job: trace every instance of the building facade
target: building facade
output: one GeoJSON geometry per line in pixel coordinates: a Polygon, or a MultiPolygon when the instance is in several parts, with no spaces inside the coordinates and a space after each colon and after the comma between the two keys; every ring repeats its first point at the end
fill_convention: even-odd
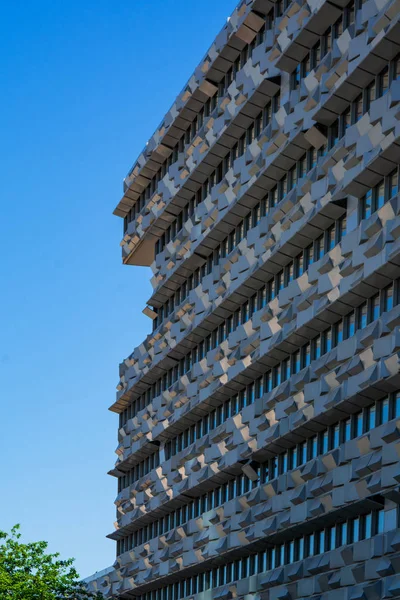
{"type": "Polygon", "coordinates": [[[263,600],[400,598],[400,203],[398,182],[400,155],[400,0],[241,0],[125,180],[123,197],[114,212],[124,221],[122,252],[124,264],[151,266],[153,291],[144,312],[152,321],[152,333],[121,363],[117,397],[110,410],[119,414],[117,461],[111,473],[118,480],[117,519],[112,537],[117,547],[115,567],[89,583],[107,596],[143,600],[224,599],[263,600]]]}

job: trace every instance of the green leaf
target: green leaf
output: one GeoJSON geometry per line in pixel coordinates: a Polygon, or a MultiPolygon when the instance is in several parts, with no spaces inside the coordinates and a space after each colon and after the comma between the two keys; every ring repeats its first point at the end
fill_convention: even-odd
{"type": "Polygon", "coordinates": [[[47,553],[48,543],[43,541],[26,543],[21,542],[20,525],[15,525],[9,533],[0,530],[0,600],[85,600],[90,598],[101,599],[102,595],[98,593],[94,595],[88,592],[87,588],[80,580],[77,572],[73,565],[74,559],[61,560],[58,553],[51,554],[47,553]]]}

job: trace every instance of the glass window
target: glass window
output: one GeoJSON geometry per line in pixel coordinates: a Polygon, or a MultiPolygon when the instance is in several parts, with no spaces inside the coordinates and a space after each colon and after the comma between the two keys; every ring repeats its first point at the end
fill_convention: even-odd
{"type": "Polygon", "coordinates": [[[322,235],[314,241],[314,260],[317,261],[322,257],[323,253],[323,235],[322,235]]]}
{"type": "Polygon", "coordinates": [[[266,15],[265,19],[266,25],[265,25],[267,30],[268,30],[272,29],[273,21],[273,9],[271,9],[269,13],[266,15]]]}
{"type": "Polygon", "coordinates": [[[287,555],[287,559],[289,564],[293,563],[295,560],[295,544],[294,540],[291,540],[288,544],[287,555]]]}
{"type": "Polygon", "coordinates": [[[383,311],[388,311],[392,309],[394,305],[394,286],[395,285],[391,284],[390,285],[386,287],[383,291],[383,311]]]}
{"type": "Polygon", "coordinates": [[[289,379],[290,377],[290,358],[286,358],[283,362],[282,360],[282,381],[285,381],[289,379]]]}
{"type": "Polygon", "coordinates": [[[325,534],[325,530],[323,530],[316,533],[317,540],[317,546],[316,551],[320,553],[323,553],[325,550],[325,541],[326,537],[325,534]]]}
{"type": "Polygon", "coordinates": [[[334,147],[337,142],[339,138],[339,119],[336,119],[333,124],[329,127],[328,134],[328,148],[330,149],[334,147]]]}
{"type": "Polygon", "coordinates": [[[369,321],[372,322],[379,318],[380,314],[380,303],[379,294],[374,295],[370,300],[370,316],[369,321]]]}
{"type": "Polygon", "coordinates": [[[389,69],[387,65],[379,75],[378,78],[378,92],[380,97],[386,94],[389,88],[389,69]]]}
{"type": "Polygon", "coordinates": [[[330,28],[323,34],[322,39],[322,48],[321,46],[322,55],[324,56],[329,52],[331,51],[332,43],[332,28],[330,28]]]}
{"type": "Polygon", "coordinates": [[[333,329],[333,333],[334,333],[333,337],[334,345],[336,346],[341,342],[343,341],[343,321],[339,321],[338,323],[334,324],[333,329]]]}
{"type": "Polygon", "coordinates": [[[255,137],[255,130],[254,123],[252,123],[248,129],[247,132],[247,143],[250,144],[254,141],[255,137]]]}
{"type": "Polygon", "coordinates": [[[335,548],[336,546],[336,526],[331,526],[327,531],[327,550],[331,550],[335,548]]]}
{"type": "Polygon", "coordinates": [[[346,29],[348,27],[355,22],[355,7],[354,0],[348,4],[345,10],[345,25],[346,29]]]}
{"type": "Polygon", "coordinates": [[[353,437],[357,437],[361,435],[363,432],[363,414],[364,413],[360,412],[354,415],[353,416],[353,437]]]}
{"type": "Polygon", "coordinates": [[[352,337],[355,333],[355,313],[353,310],[346,318],[346,337],[348,338],[352,337]]]}
{"type": "Polygon", "coordinates": [[[301,64],[298,64],[293,72],[292,71],[291,78],[291,89],[294,90],[298,88],[300,83],[301,77],[301,64]]]}
{"type": "Polygon", "coordinates": [[[343,421],[342,422],[342,441],[345,442],[350,440],[352,436],[351,433],[351,419],[350,417],[343,421]]]}
{"type": "Polygon", "coordinates": [[[270,102],[264,107],[263,112],[263,127],[265,128],[269,123],[271,119],[271,104],[270,102]]]}
{"type": "Polygon", "coordinates": [[[306,174],[307,170],[307,156],[305,153],[299,160],[297,164],[298,168],[298,177],[300,178],[304,176],[306,174]]]}
{"type": "Polygon", "coordinates": [[[307,153],[308,163],[308,170],[310,170],[314,168],[316,166],[317,162],[317,150],[314,148],[310,148],[307,153]]]}
{"type": "Polygon", "coordinates": [[[321,59],[321,45],[319,40],[314,46],[311,51],[311,68],[314,69],[317,67],[321,59]]]}
{"type": "Polygon", "coordinates": [[[304,272],[304,258],[303,251],[297,258],[296,256],[295,265],[295,274],[296,278],[301,276],[304,272]]]}
{"type": "Polygon", "coordinates": [[[376,410],[375,405],[372,406],[365,409],[365,423],[364,430],[365,432],[369,431],[375,427],[376,425],[376,410]]]}
{"type": "MultiPolygon", "coordinates": [[[[383,509],[376,511],[376,523],[375,532],[378,534],[383,532],[384,530],[384,521],[385,511],[383,509]]],[[[395,508],[396,512],[397,514],[397,510],[395,508]]]]}
{"type": "Polygon", "coordinates": [[[400,73],[400,55],[398,55],[393,59],[392,64],[392,80],[396,80],[399,77],[400,73]]]}
{"type": "Polygon", "coordinates": [[[324,353],[329,352],[332,348],[332,329],[330,328],[326,330],[325,330],[322,335],[323,339],[323,347],[324,353]]]}
{"type": "Polygon", "coordinates": [[[278,546],[279,550],[277,553],[278,565],[282,565],[285,564],[285,545],[283,544],[281,544],[278,546]]]}
{"type": "Polygon", "coordinates": [[[360,519],[358,516],[357,518],[351,520],[351,542],[356,542],[360,540],[360,519]]]}
{"type": "Polygon", "coordinates": [[[363,329],[366,327],[367,323],[367,303],[365,302],[357,308],[357,328],[359,329],[363,329]]]}
{"type": "Polygon", "coordinates": [[[314,533],[312,533],[308,535],[306,539],[307,541],[307,555],[310,556],[312,556],[317,553],[316,552],[315,537],[314,533]]]}
{"type": "Polygon", "coordinates": [[[378,424],[382,424],[388,422],[389,420],[389,401],[388,397],[378,401],[377,406],[377,414],[378,424]]]}
{"type": "Polygon", "coordinates": [[[269,475],[268,480],[270,481],[276,477],[277,476],[278,468],[278,461],[277,457],[273,457],[269,462],[269,475]]]}
{"type": "Polygon", "coordinates": [[[294,280],[294,263],[292,260],[285,268],[285,285],[287,286],[290,282],[294,280]]]}
{"type": "Polygon", "coordinates": [[[298,445],[297,460],[297,466],[299,466],[303,464],[307,461],[307,442],[303,442],[298,445]]]}
{"type": "Polygon", "coordinates": [[[314,359],[318,359],[321,355],[321,337],[320,335],[318,336],[312,340],[312,358],[314,359]]]}
{"type": "Polygon", "coordinates": [[[301,64],[301,74],[302,78],[308,77],[307,76],[311,69],[311,65],[310,54],[307,54],[307,55],[303,60],[301,64]]]}
{"type": "Polygon", "coordinates": [[[245,142],[246,138],[245,134],[243,134],[239,141],[239,155],[242,156],[245,150],[245,142]]]}
{"type": "Polygon", "coordinates": [[[257,117],[256,116],[255,123],[255,135],[257,138],[260,134],[262,129],[262,113],[261,111],[257,117]]]}
{"type": "Polygon", "coordinates": [[[281,290],[282,290],[284,286],[283,275],[283,271],[280,271],[275,277],[275,286],[276,294],[281,290]]]}
{"type": "Polygon", "coordinates": [[[279,456],[279,474],[281,474],[287,472],[288,468],[288,453],[286,452],[280,455],[279,456]]]}
{"type": "Polygon", "coordinates": [[[314,260],[313,249],[313,245],[311,245],[304,249],[304,270],[307,270],[310,265],[313,264],[314,260]]]}
{"type": "Polygon", "coordinates": [[[304,539],[303,537],[296,540],[295,549],[295,560],[301,560],[303,559],[305,555],[304,548],[304,539]]]}
{"type": "Polygon", "coordinates": [[[298,461],[297,454],[297,447],[295,447],[290,449],[288,454],[289,456],[288,465],[289,469],[294,469],[297,465],[297,459],[298,461]]]}
{"type": "Polygon", "coordinates": [[[384,180],[374,188],[374,205],[375,203],[374,209],[377,210],[383,206],[385,202],[385,187],[384,180]]]}
{"type": "Polygon", "coordinates": [[[364,539],[368,539],[373,536],[372,535],[372,514],[370,513],[363,517],[363,528],[362,535],[364,539]]]}
{"type": "Polygon", "coordinates": [[[342,113],[340,121],[340,137],[344,136],[347,129],[351,124],[352,120],[351,107],[349,106],[344,113],[342,113]]]}
{"type": "Polygon", "coordinates": [[[365,195],[362,199],[361,206],[362,206],[361,215],[361,219],[365,219],[369,218],[372,213],[372,190],[370,189],[365,195]]]}
{"type": "Polygon", "coordinates": [[[269,193],[269,209],[272,209],[277,203],[277,186],[275,186],[269,193]]]}
{"type": "Polygon", "coordinates": [[[376,84],[374,79],[368,86],[366,89],[365,96],[365,111],[369,111],[371,103],[376,99],[376,84]]]}
{"type": "Polygon", "coordinates": [[[308,343],[302,347],[302,368],[303,368],[310,365],[311,359],[311,345],[312,344],[308,343]]]}
{"type": "Polygon", "coordinates": [[[340,16],[334,25],[333,24],[332,31],[334,39],[337,39],[342,35],[343,31],[343,20],[342,15],[341,18],[340,16]]]}
{"type": "Polygon", "coordinates": [[[388,177],[388,197],[389,199],[394,197],[398,192],[398,173],[396,168],[388,177]]]}
{"type": "Polygon", "coordinates": [[[276,387],[280,385],[282,380],[282,373],[281,366],[280,364],[276,366],[275,366],[273,370],[274,374],[274,387],[276,387]]]}
{"type": "Polygon", "coordinates": [[[293,373],[297,373],[299,372],[301,368],[301,364],[300,351],[297,351],[292,355],[293,373]]]}
{"type": "Polygon", "coordinates": [[[336,229],[335,225],[332,225],[326,232],[326,251],[328,252],[334,248],[336,244],[336,229]]]}
{"type": "Polygon", "coordinates": [[[310,460],[316,457],[318,453],[318,439],[316,435],[315,435],[308,439],[308,455],[310,460]]]}
{"type": "Polygon", "coordinates": [[[396,418],[400,417],[400,392],[398,392],[393,395],[392,400],[392,411],[391,418],[396,418]]]}
{"type": "Polygon", "coordinates": [[[319,434],[320,438],[320,453],[322,454],[326,453],[329,449],[329,437],[328,430],[325,430],[319,434]]]}
{"type": "Polygon", "coordinates": [[[264,381],[264,386],[265,392],[270,392],[272,389],[272,373],[273,372],[269,371],[265,374],[264,381]]]}
{"type": "Polygon", "coordinates": [[[340,428],[339,424],[335,425],[336,426],[331,427],[331,444],[330,442],[331,449],[338,448],[340,444],[340,428]]]}

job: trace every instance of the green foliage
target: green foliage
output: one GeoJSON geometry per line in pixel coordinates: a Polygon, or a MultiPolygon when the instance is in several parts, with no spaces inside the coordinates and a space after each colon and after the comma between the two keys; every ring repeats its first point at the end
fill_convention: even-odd
{"type": "Polygon", "coordinates": [[[101,599],[101,595],[94,596],[88,593],[84,585],[79,580],[79,576],[73,565],[74,559],[60,560],[58,553],[49,555],[46,551],[48,544],[43,541],[29,543],[25,544],[20,541],[21,535],[19,531],[19,525],[15,525],[9,534],[0,530],[0,600],[81,600],[89,598],[101,599]]]}

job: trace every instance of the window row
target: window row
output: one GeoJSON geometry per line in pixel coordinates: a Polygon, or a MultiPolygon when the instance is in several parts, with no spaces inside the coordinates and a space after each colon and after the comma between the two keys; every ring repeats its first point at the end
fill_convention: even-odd
{"type": "MultiPolygon", "coordinates": [[[[332,26],[329,26],[298,65],[291,75],[291,89],[293,90],[298,88],[302,79],[306,78],[310,72],[317,68],[320,62],[332,49],[333,41],[338,39],[346,29],[355,23],[357,11],[361,9],[363,2],[353,0],[343,9],[342,14],[332,26]]],[[[371,85],[373,86],[373,96],[369,97],[369,102],[383,95],[388,89],[390,80],[397,78],[400,69],[399,58],[397,56],[394,60],[390,61],[380,74],[375,78],[371,85]]]]}
{"type": "Polygon", "coordinates": [[[369,323],[378,318],[380,314],[393,307],[393,285],[384,290],[385,300],[382,305],[378,295],[363,304],[348,315],[305,344],[297,351],[236,394],[171,440],[165,443],[166,460],[170,458],[214,430],[228,419],[239,413],[243,408],[254,403],[258,399],[307,366],[314,360],[331,350],[342,340],[352,336],[357,329],[362,329],[369,323]]]}
{"type": "Polygon", "coordinates": [[[385,94],[388,90],[392,77],[397,78],[400,64],[400,61],[397,57],[396,60],[391,62],[392,68],[385,67],[381,73],[372,81],[354,101],[350,103],[346,109],[329,127],[324,128],[328,141],[327,148],[332,149],[338,141],[345,135],[347,128],[356,123],[370,108],[371,102],[377,98],[385,94]]]}
{"type": "MultiPolygon", "coordinates": [[[[272,29],[274,21],[274,12],[276,16],[282,9],[282,4],[277,2],[274,8],[266,15],[262,15],[264,19],[264,23],[260,30],[250,43],[246,44],[243,49],[239,52],[233,64],[219,82],[214,84],[217,89],[214,95],[207,100],[179,140],[172,149],[170,155],[161,166],[135,204],[124,219],[124,233],[126,230],[129,222],[135,219],[145,206],[147,202],[156,190],[159,182],[166,174],[171,165],[177,161],[180,153],[184,152],[186,146],[191,143],[205,123],[205,119],[209,118],[217,107],[218,100],[223,97],[232,82],[251,56],[255,48],[264,42],[267,30],[272,29]]],[[[285,0],[285,5],[289,1],[285,0]]]]}
{"type": "MultiPolygon", "coordinates": [[[[360,200],[359,211],[360,220],[367,218],[398,193],[398,186],[399,176],[398,167],[385,177],[360,200]]],[[[159,317],[160,321],[178,305],[185,299],[189,291],[197,286],[205,275],[211,272],[214,259],[212,255],[205,264],[194,272],[161,309],[159,317]]],[[[160,385],[158,381],[143,395],[136,400],[120,414],[120,428],[129,419],[133,417],[149,403],[155,397],[161,393],[162,389],[158,392],[154,391],[154,386],[160,385]]],[[[248,217],[251,223],[257,223],[257,219],[263,212],[263,201],[254,210],[252,214],[257,216],[248,217]]],[[[232,240],[236,240],[236,235],[242,235],[240,231],[246,232],[246,225],[241,224],[227,240],[232,244],[232,240]],[[239,234],[235,233],[239,227],[239,234]]],[[[279,280],[274,279],[275,284],[270,283],[271,287],[271,294],[261,291],[271,298],[275,297],[274,286],[281,289],[285,285],[281,285],[279,280]]],[[[224,247],[230,247],[226,240],[216,251],[218,256],[224,256],[224,247]]],[[[322,244],[318,248],[318,240],[316,246],[312,245],[314,254],[314,247],[318,257],[322,244]]],[[[346,231],[345,219],[342,223],[342,238],[346,231]]],[[[301,260],[296,272],[301,273],[308,267],[302,269],[301,260]]],[[[306,257],[305,264],[309,261],[306,253],[310,251],[306,248],[304,252],[306,257]]],[[[262,301],[257,301],[257,306],[263,307],[262,301]]],[[[317,260],[313,253],[311,262],[317,260]]],[[[324,255],[321,252],[320,257],[324,255]]]]}
{"type": "MultiPolygon", "coordinates": [[[[146,391],[143,395],[135,400],[120,414],[120,427],[164,391],[168,390],[181,377],[191,369],[193,365],[204,358],[209,351],[215,348],[226,339],[230,333],[250,319],[255,312],[263,308],[267,303],[271,301],[292,281],[303,274],[313,262],[317,261],[334,247],[346,235],[346,218],[344,216],[336,221],[313,242],[301,252],[259,290],[203,340],[153,384],[146,391]]],[[[196,278],[192,285],[195,287],[196,278]]]]}
{"type": "MultiPolygon", "coordinates": [[[[322,151],[311,148],[305,153],[265,196],[243,219],[209,256],[202,266],[197,269],[188,278],[164,304],[157,309],[158,315],[153,321],[153,330],[184,301],[191,290],[196,288],[202,281],[205,276],[211,273],[213,267],[218,265],[221,260],[226,258],[247,235],[248,231],[255,227],[263,217],[267,216],[278,204],[295,186],[298,180],[303,177],[316,166],[318,158],[322,151]]],[[[160,238],[163,245],[163,238],[160,238]]]]}
{"type": "Polygon", "coordinates": [[[320,155],[325,155],[326,151],[330,151],[345,134],[347,129],[358,121],[370,108],[371,102],[387,93],[390,84],[392,80],[398,78],[400,67],[400,61],[398,56],[395,60],[389,63],[390,67],[386,66],[381,72],[347,107],[328,127],[320,125],[320,129],[327,138],[327,143],[319,148],[320,155]]]}
{"type": "Polygon", "coordinates": [[[342,13],[335,23],[327,28],[326,30],[291,74],[291,89],[293,90],[298,88],[302,79],[303,79],[314,69],[318,66],[321,60],[331,51],[334,40],[338,39],[345,29],[355,22],[356,6],[354,0],[352,0],[347,6],[343,8],[342,13]]]}
{"type": "Polygon", "coordinates": [[[162,236],[157,241],[155,245],[155,256],[162,252],[167,244],[175,238],[189,218],[195,213],[195,209],[204,201],[215,185],[218,185],[233,166],[236,159],[244,154],[247,148],[253,141],[259,137],[261,133],[270,122],[273,114],[279,109],[279,93],[263,108],[238,141],[225,156],[216,168],[199,188],[196,193],[177,216],[162,236]]]}
{"type": "MultiPolygon", "coordinates": [[[[385,512],[382,508],[345,520],[341,520],[335,524],[295,538],[268,548],[263,551],[249,555],[195,575],[155,590],[150,591],[138,596],[138,600],[178,600],[208,590],[261,573],[311,557],[364,539],[368,539],[384,531],[385,512]]],[[[393,516],[393,529],[397,528],[398,516],[395,510],[393,516]]]]}
{"type": "MultiPolygon", "coordinates": [[[[301,158],[279,182],[256,209],[256,213],[250,211],[241,225],[224,240],[220,246],[196,272],[175,293],[159,310],[159,314],[153,322],[153,329],[157,328],[164,318],[172,312],[177,305],[185,299],[189,291],[201,283],[203,277],[211,272],[212,267],[228,254],[246,235],[248,230],[259,222],[251,223],[253,214],[264,216],[295,186],[298,179],[302,177],[316,165],[318,157],[323,156],[344,136],[347,128],[358,121],[364,113],[368,111],[372,100],[386,93],[391,80],[398,77],[400,69],[400,60],[398,56],[394,61],[390,62],[376,78],[354,101],[350,103],[345,111],[328,127],[321,127],[327,139],[327,143],[320,147],[317,152],[313,147],[301,158]]],[[[398,169],[382,180],[375,188],[370,190],[361,203],[361,212],[362,218],[367,218],[373,212],[377,210],[388,200],[398,193],[398,169]]],[[[156,245],[156,254],[162,251],[167,243],[175,237],[201,200],[202,194],[200,189],[200,196],[189,203],[159,240],[156,245]]]]}
{"type": "Polygon", "coordinates": [[[309,461],[334,449],[340,447],[340,445],[400,416],[400,390],[365,407],[361,410],[345,418],[279,454],[262,463],[253,462],[251,465],[256,476],[252,480],[243,473],[218,487],[196,498],[190,503],[180,507],[147,525],[137,530],[119,541],[117,545],[117,555],[132,549],[146,542],[188,522],[189,520],[197,518],[206,512],[220,506],[230,500],[246,493],[262,484],[270,482],[277,477],[303,465],[309,461]]]}
{"type": "Polygon", "coordinates": [[[159,449],[156,452],[148,456],[144,460],[137,464],[133,467],[123,476],[118,479],[118,492],[120,492],[125,488],[129,486],[142,477],[147,474],[160,465],[159,449]]]}
{"type": "Polygon", "coordinates": [[[368,218],[374,212],[382,207],[387,202],[397,194],[399,190],[398,184],[399,178],[398,167],[389,174],[389,175],[385,177],[376,185],[368,190],[367,194],[361,199],[360,214],[360,218],[363,219],[368,218]]]}

